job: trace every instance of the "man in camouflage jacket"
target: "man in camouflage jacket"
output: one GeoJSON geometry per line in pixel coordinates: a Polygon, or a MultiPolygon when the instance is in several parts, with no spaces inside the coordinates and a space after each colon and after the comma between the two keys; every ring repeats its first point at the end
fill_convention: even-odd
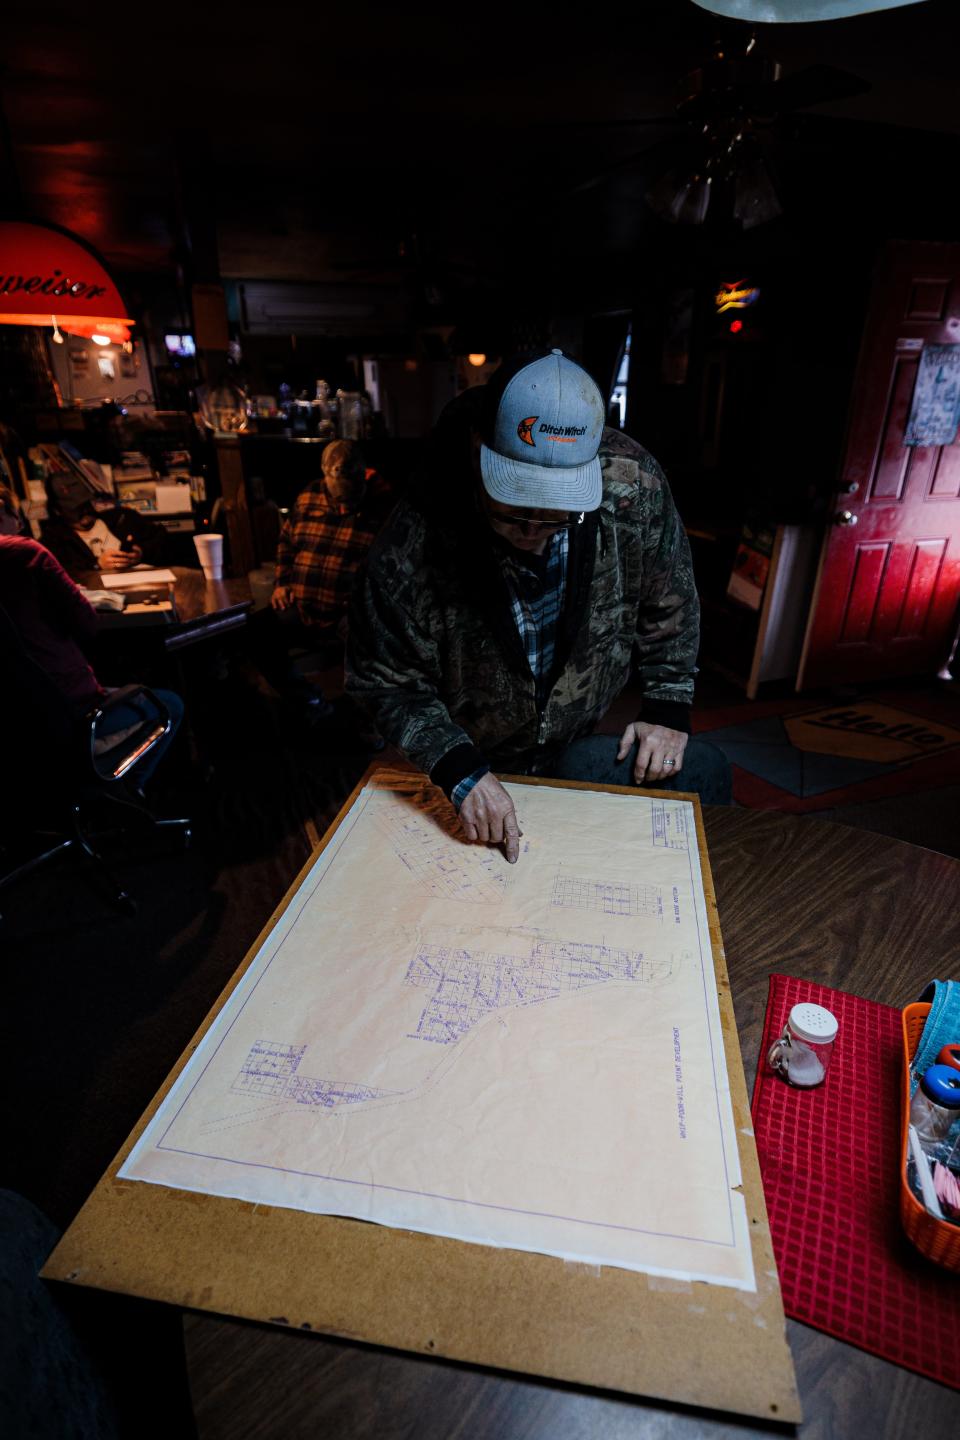
{"type": "MultiPolygon", "coordinates": [[[[585,378],[589,412],[596,396],[600,409],[593,451],[599,463],[594,507],[578,515],[528,503],[555,493],[512,489],[513,502],[498,502],[481,476],[479,456],[485,437],[494,438],[489,412],[505,390],[503,382],[489,396],[473,390],[454,405],[444,427],[460,448],[442,442],[426,483],[397,508],[375,544],[351,609],[347,663],[347,690],[371,711],[382,734],[441,786],[457,807],[468,838],[504,844],[509,860],[518,852],[512,802],[492,772],[547,774],[620,783],[654,782],[671,788],[685,761],[699,633],[699,609],[688,543],[664,476],[656,461],[628,435],[602,427],[603,402],[586,373],[561,356],[561,363],[585,378]],[[534,566],[549,591],[550,553],[565,548],[559,605],[544,666],[536,673],[538,609],[516,605],[516,564],[534,566]],[[639,681],[643,710],[621,737],[589,737],[597,722],[633,676],[639,681]]],[[[543,385],[514,397],[508,429],[521,410],[547,409],[543,385]]],[[[698,756],[698,768],[714,768],[720,752],[698,756]]],[[[699,788],[689,767],[679,788],[699,788]]],[[[528,594],[539,594],[534,574],[528,594]]]]}

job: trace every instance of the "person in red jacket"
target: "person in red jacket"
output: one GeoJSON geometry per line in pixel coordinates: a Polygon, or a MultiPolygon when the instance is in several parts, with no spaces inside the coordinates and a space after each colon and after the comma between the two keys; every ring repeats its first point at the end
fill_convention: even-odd
{"type": "MultiPolygon", "coordinates": [[[[0,533],[0,604],[9,617],[27,654],[43,669],[56,686],[78,720],[108,693],[98,680],[84,651],[97,630],[97,614],[54,556],[43,545],[22,535],[0,533]]],[[[167,710],[172,721],[170,732],[133,768],[133,785],[140,790],[151,777],[174,736],[183,715],[183,702],[175,692],[155,689],[154,693],[167,710]]],[[[143,722],[144,712],[131,703],[112,706],[97,725],[100,739],[143,722]]]]}

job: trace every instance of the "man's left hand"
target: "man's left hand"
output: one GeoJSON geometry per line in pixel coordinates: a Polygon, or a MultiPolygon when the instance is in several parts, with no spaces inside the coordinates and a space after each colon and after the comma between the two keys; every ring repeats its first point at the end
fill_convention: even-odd
{"type": "Polygon", "coordinates": [[[621,738],[617,756],[618,761],[625,759],[635,743],[639,744],[633,770],[633,778],[636,784],[653,783],[676,776],[682,770],[684,753],[689,737],[684,733],[666,727],[638,721],[629,723],[621,738]]]}

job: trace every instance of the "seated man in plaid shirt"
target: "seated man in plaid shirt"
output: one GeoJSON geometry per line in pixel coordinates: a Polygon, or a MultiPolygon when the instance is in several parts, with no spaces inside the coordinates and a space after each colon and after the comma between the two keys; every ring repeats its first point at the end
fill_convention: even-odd
{"type": "Polygon", "coordinates": [[[387,487],[375,471],[366,469],[361,451],[353,440],[334,440],[324,448],[321,460],[322,476],[301,493],[283,525],[277,545],[274,587],[269,614],[264,614],[252,637],[254,656],[261,671],[282,696],[305,708],[310,719],[326,718],[333,710],[321,693],[298,673],[286,654],[288,643],[340,653],[346,630],[347,604],[355,576],[391,506],[387,487]]]}
{"type": "Polygon", "coordinates": [[[348,691],[370,710],[385,738],[403,750],[450,797],[469,840],[503,845],[508,861],[519,857],[519,829],[512,802],[494,772],[537,774],[572,779],[698,791],[706,801],[729,802],[731,770],[721,751],[688,737],[700,618],[689,547],[661,468],[638,443],[605,425],[602,393],[584,370],[556,350],[533,361],[501,369],[490,384],[455,400],[438,427],[439,454],[410,498],[398,506],[374,547],[352,602],[346,673],[348,691]],[[618,737],[591,732],[631,677],[640,683],[641,712],[618,737]]]}

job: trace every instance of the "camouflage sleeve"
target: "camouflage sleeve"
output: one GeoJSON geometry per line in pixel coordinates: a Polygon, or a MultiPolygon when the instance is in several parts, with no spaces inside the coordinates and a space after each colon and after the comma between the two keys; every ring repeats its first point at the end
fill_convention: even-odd
{"type": "Polygon", "coordinates": [[[643,581],[634,651],[636,668],[644,699],[644,718],[670,723],[669,707],[692,705],[700,631],[700,610],[688,540],[664,475],[656,461],[646,455],[640,471],[640,503],[643,513],[643,581]]]}
{"type": "MultiPolygon", "coordinates": [[[[453,721],[440,695],[441,673],[438,645],[427,624],[411,615],[398,596],[399,584],[389,549],[376,546],[352,592],[345,663],[345,690],[371,715],[384,738],[402,751],[415,765],[429,775],[442,759],[456,749],[464,776],[477,766],[477,754],[468,735],[453,721]]],[[[461,774],[451,774],[450,784],[461,778],[461,774]]],[[[449,786],[435,775],[436,782],[449,786]]]]}

